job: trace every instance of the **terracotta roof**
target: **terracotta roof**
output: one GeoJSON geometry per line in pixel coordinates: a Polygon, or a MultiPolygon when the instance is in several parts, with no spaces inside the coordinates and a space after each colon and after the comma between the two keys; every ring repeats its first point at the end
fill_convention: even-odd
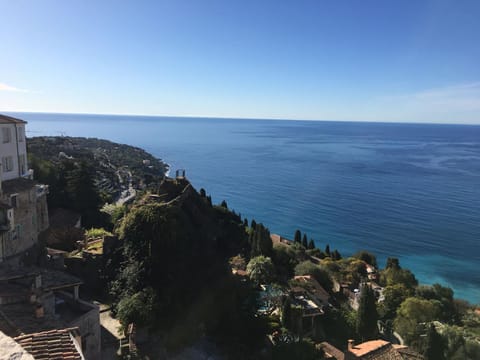
{"type": "Polygon", "coordinates": [[[78,349],[73,336],[72,337],[72,332],[77,331],[79,328],[59,329],[42,332],[18,336],[13,339],[18,343],[27,351],[34,356],[35,360],[60,359],[76,359],[80,360],[84,359],[80,349],[78,349]]]}
{"type": "Polygon", "coordinates": [[[325,354],[326,359],[344,360],[345,356],[343,352],[334,346],[327,342],[322,342],[320,345],[325,354]]]}
{"type": "Polygon", "coordinates": [[[356,345],[354,345],[349,351],[359,358],[363,358],[363,356],[382,350],[382,352],[388,348],[393,348],[389,342],[382,340],[371,340],[373,341],[369,341],[356,345]]]}
{"type": "Polygon", "coordinates": [[[23,120],[16,118],[0,114],[0,123],[5,123],[22,124],[26,124],[27,122],[23,120]]]}
{"type": "Polygon", "coordinates": [[[423,359],[423,356],[405,346],[401,346],[393,345],[389,342],[382,340],[372,340],[354,346],[346,352],[345,359],[352,359],[375,360],[418,360],[423,359]]]}

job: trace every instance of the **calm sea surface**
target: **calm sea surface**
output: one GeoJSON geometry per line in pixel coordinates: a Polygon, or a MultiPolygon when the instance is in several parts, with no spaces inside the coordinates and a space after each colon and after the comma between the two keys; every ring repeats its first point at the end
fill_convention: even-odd
{"type": "Polygon", "coordinates": [[[27,136],[58,135],[97,137],[141,147],[170,164],[172,169],[185,168],[188,177],[197,189],[204,187],[216,203],[225,199],[229,205],[244,216],[266,224],[273,232],[292,238],[297,227],[312,237],[321,249],[328,244],[345,256],[361,249],[373,250],[383,267],[387,255],[399,257],[401,265],[412,270],[423,284],[438,282],[454,288],[456,296],[480,304],[480,126],[281,121],[88,115],[37,114],[13,114],[29,121],[27,136]]]}

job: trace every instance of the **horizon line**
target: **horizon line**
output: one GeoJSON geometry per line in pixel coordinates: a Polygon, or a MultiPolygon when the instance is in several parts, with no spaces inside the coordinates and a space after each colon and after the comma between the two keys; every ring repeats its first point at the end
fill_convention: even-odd
{"type": "Polygon", "coordinates": [[[43,114],[66,115],[92,115],[107,116],[130,117],[141,117],[164,118],[171,118],[204,119],[231,120],[240,120],[253,121],[257,120],[264,121],[287,121],[310,122],[334,122],[357,123],[367,123],[390,124],[401,124],[444,125],[480,126],[480,123],[474,123],[462,122],[458,123],[450,122],[433,122],[411,121],[366,120],[352,120],[312,119],[314,118],[306,119],[290,119],[286,118],[264,117],[254,118],[256,117],[239,117],[209,116],[185,115],[163,115],[141,114],[130,114],[126,113],[122,114],[110,113],[71,112],[59,112],[37,111],[0,111],[0,113],[21,114],[43,114]]]}

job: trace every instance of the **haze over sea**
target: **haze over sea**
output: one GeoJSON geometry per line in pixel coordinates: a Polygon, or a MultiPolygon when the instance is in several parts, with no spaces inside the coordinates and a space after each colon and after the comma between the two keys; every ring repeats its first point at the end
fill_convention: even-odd
{"type": "Polygon", "coordinates": [[[29,121],[27,136],[58,135],[96,137],[141,147],[170,164],[172,169],[185,168],[189,179],[198,190],[203,186],[217,203],[225,199],[230,207],[248,218],[265,224],[273,231],[291,239],[296,228],[308,234],[322,250],[327,243],[346,257],[363,248],[376,254],[381,268],[388,256],[399,257],[401,266],[412,270],[421,283],[430,284],[437,282],[452,287],[458,297],[480,304],[480,248],[478,244],[480,237],[480,126],[455,125],[257,120],[55,114],[16,113],[12,115],[29,121]]]}

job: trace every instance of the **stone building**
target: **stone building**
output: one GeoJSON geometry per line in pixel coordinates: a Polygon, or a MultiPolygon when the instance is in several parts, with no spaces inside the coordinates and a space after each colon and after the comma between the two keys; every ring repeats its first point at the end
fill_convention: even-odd
{"type": "Polygon", "coordinates": [[[59,358],[51,355],[49,351],[70,356],[65,358],[83,358],[95,360],[100,358],[101,344],[100,339],[99,306],[83,300],[79,296],[79,289],[83,282],[78,278],[64,272],[39,266],[47,261],[47,250],[38,243],[38,235],[49,227],[47,200],[48,186],[39,184],[33,180],[33,172],[28,170],[25,131],[26,122],[9,116],[0,115],[0,331],[23,346],[25,350],[37,359],[59,358]],[[50,346],[50,340],[61,346],[57,348],[50,346]]]}
{"type": "Polygon", "coordinates": [[[28,170],[25,131],[25,121],[0,114],[0,243],[0,261],[12,266],[28,263],[35,262],[38,248],[37,243],[39,233],[48,227],[48,213],[46,196],[48,192],[48,186],[39,184],[33,180],[33,172],[28,170]]]}

